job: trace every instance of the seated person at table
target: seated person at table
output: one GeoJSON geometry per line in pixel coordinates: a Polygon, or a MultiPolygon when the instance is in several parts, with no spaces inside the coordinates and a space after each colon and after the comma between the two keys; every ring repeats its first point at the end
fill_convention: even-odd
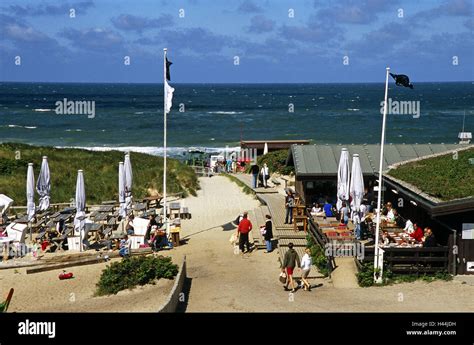
{"type": "Polygon", "coordinates": [[[129,256],[130,254],[131,241],[128,237],[128,235],[125,235],[123,239],[120,242],[120,246],[119,255],[122,257],[129,256]]]}
{"type": "Polygon", "coordinates": [[[413,227],[414,231],[411,233],[409,235],[418,242],[421,242],[423,238],[424,234],[422,228],[420,227],[415,223],[413,227]]]}
{"type": "Polygon", "coordinates": [[[150,238],[151,231],[153,226],[160,227],[160,226],[156,220],[156,216],[154,215],[150,215],[149,218],[149,223],[148,223],[146,232],[145,237],[145,241],[148,241],[150,238]]]}
{"type": "Polygon", "coordinates": [[[393,208],[392,209],[391,205],[390,203],[390,207],[387,212],[386,218],[388,222],[394,223],[396,220],[397,211],[393,208]]]}
{"type": "Polygon", "coordinates": [[[437,243],[432,231],[428,226],[426,229],[425,227],[425,235],[423,247],[436,247],[437,245],[437,243]]]}
{"type": "Polygon", "coordinates": [[[153,238],[150,241],[152,249],[155,251],[157,251],[167,246],[171,246],[168,240],[168,238],[165,229],[160,228],[156,227],[153,238]]]}
{"type": "Polygon", "coordinates": [[[404,228],[403,229],[406,233],[411,234],[414,232],[415,228],[414,229],[414,224],[408,219],[405,224],[404,228]]]}
{"type": "Polygon", "coordinates": [[[311,207],[311,212],[310,212],[313,217],[319,216],[323,216],[324,215],[324,211],[322,209],[319,204],[315,203],[314,202],[312,209],[311,207]]]}
{"type": "Polygon", "coordinates": [[[395,209],[393,209],[394,219],[395,224],[399,227],[401,228],[405,226],[403,218],[399,215],[397,210],[395,209]]]}
{"type": "Polygon", "coordinates": [[[383,247],[384,246],[388,246],[390,242],[391,242],[387,231],[383,231],[382,236],[380,240],[380,241],[383,247]]]}
{"type": "Polygon", "coordinates": [[[333,217],[332,206],[329,202],[329,200],[326,200],[326,202],[323,208],[324,212],[326,217],[333,217]]]}
{"type": "Polygon", "coordinates": [[[134,216],[135,215],[131,214],[128,219],[128,222],[126,227],[126,231],[128,235],[133,235],[134,233],[134,226],[133,222],[134,220],[134,216]]]}

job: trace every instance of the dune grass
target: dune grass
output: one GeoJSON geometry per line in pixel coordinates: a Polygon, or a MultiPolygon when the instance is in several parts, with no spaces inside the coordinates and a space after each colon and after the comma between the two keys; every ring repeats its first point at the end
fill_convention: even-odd
{"type": "MultiPolygon", "coordinates": [[[[88,204],[100,203],[105,200],[118,200],[118,163],[124,160],[124,153],[119,151],[97,152],[80,149],[60,149],[52,147],[33,146],[16,143],[5,143],[0,145],[0,192],[9,196],[15,200],[14,205],[21,206],[26,205],[26,180],[27,166],[30,162],[34,164],[35,182],[38,176],[43,155],[47,155],[51,174],[51,203],[70,202],[75,194],[75,188],[78,169],[83,169],[85,182],[86,198],[88,204]]],[[[133,173],[133,194],[136,199],[148,196],[151,189],[162,193],[163,169],[163,158],[141,153],[131,152],[131,158],[133,173]]],[[[167,193],[179,193],[195,195],[199,186],[197,177],[191,168],[174,159],[168,159],[167,193]]]]}
{"type": "Polygon", "coordinates": [[[456,155],[451,153],[446,155],[426,159],[406,164],[389,171],[388,175],[404,181],[417,187],[428,194],[445,201],[461,198],[474,196],[474,148],[462,151],[456,155]]]}

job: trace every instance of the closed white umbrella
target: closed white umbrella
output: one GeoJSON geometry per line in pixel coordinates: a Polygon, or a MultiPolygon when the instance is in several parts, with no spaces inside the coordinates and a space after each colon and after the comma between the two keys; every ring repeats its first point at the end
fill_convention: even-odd
{"type": "Polygon", "coordinates": [[[130,159],[130,155],[128,152],[125,156],[124,165],[124,169],[125,191],[125,206],[126,214],[128,215],[132,208],[132,185],[133,179],[132,168],[130,159]]]}
{"type": "Polygon", "coordinates": [[[263,153],[264,155],[268,153],[268,146],[267,142],[265,142],[264,147],[263,153]]]}
{"type": "Polygon", "coordinates": [[[34,199],[35,187],[34,178],[33,163],[29,163],[28,165],[27,174],[26,193],[27,201],[27,215],[29,223],[34,217],[35,213],[35,206],[34,199]]]}
{"type": "Polygon", "coordinates": [[[118,182],[119,186],[118,191],[119,189],[119,198],[120,208],[119,215],[124,218],[127,214],[126,213],[126,203],[125,201],[126,197],[125,188],[126,190],[125,183],[125,178],[124,163],[120,161],[119,165],[118,182]]]}
{"type": "Polygon", "coordinates": [[[358,212],[360,210],[360,206],[362,202],[364,194],[364,182],[358,153],[353,155],[351,178],[350,185],[350,195],[352,199],[351,205],[353,210],[358,212]]]}
{"type": "Polygon", "coordinates": [[[37,182],[36,189],[40,197],[39,202],[39,210],[43,211],[48,209],[50,205],[50,190],[51,186],[50,179],[50,172],[48,163],[47,156],[43,156],[42,163],[39,175],[37,182]]]}
{"type": "Polygon", "coordinates": [[[80,238],[80,251],[82,251],[82,245],[84,236],[85,226],[85,209],[86,203],[85,188],[84,183],[83,170],[78,170],[76,185],[75,202],[76,209],[76,213],[74,221],[74,231],[75,235],[79,234],[80,238]]]}
{"type": "Polygon", "coordinates": [[[336,205],[339,212],[342,207],[342,202],[349,199],[350,176],[349,175],[349,154],[347,148],[342,148],[339,163],[338,169],[337,192],[337,203],[336,205]]]}

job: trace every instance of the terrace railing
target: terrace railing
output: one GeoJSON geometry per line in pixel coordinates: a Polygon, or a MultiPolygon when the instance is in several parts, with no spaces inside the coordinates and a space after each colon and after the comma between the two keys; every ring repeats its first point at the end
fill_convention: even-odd
{"type": "MultiPolygon", "coordinates": [[[[410,273],[418,275],[425,273],[448,272],[449,268],[449,248],[446,246],[442,246],[438,247],[433,247],[425,248],[421,247],[409,248],[395,247],[383,248],[384,252],[384,269],[387,269],[394,273],[410,273]]],[[[364,251],[364,255],[362,260],[355,258],[355,261],[358,268],[361,269],[363,263],[373,263],[374,259],[374,247],[365,247],[364,251]]]]}

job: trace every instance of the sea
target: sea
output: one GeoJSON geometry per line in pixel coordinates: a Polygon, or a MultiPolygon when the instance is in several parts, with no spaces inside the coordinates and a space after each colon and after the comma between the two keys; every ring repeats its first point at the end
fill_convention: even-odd
{"type": "MultiPolygon", "coordinates": [[[[330,84],[171,84],[175,89],[172,108],[167,117],[167,132],[169,155],[178,157],[191,148],[207,151],[217,151],[227,148],[231,150],[239,146],[241,140],[284,140],[309,139],[316,144],[366,144],[380,143],[382,122],[381,105],[384,95],[384,83],[330,84]]],[[[142,152],[158,155],[163,155],[163,84],[57,83],[24,83],[0,82],[0,142],[14,142],[61,147],[75,147],[103,150],[115,149],[142,152]],[[94,101],[95,113],[93,117],[86,114],[56,114],[57,102],[70,101],[94,101]]],[[[474,132],[474,82],[442,82],[436,83],[415,83],[413,90],[390,83],[389,92],[391,111],[387,118],[386,143],[455,143],[464,123],[465,131],[474,132]],[[408,102],[419,109],[418,116],[412,112],[403,113],[391,107],[398,102],[408,102]]]]}

